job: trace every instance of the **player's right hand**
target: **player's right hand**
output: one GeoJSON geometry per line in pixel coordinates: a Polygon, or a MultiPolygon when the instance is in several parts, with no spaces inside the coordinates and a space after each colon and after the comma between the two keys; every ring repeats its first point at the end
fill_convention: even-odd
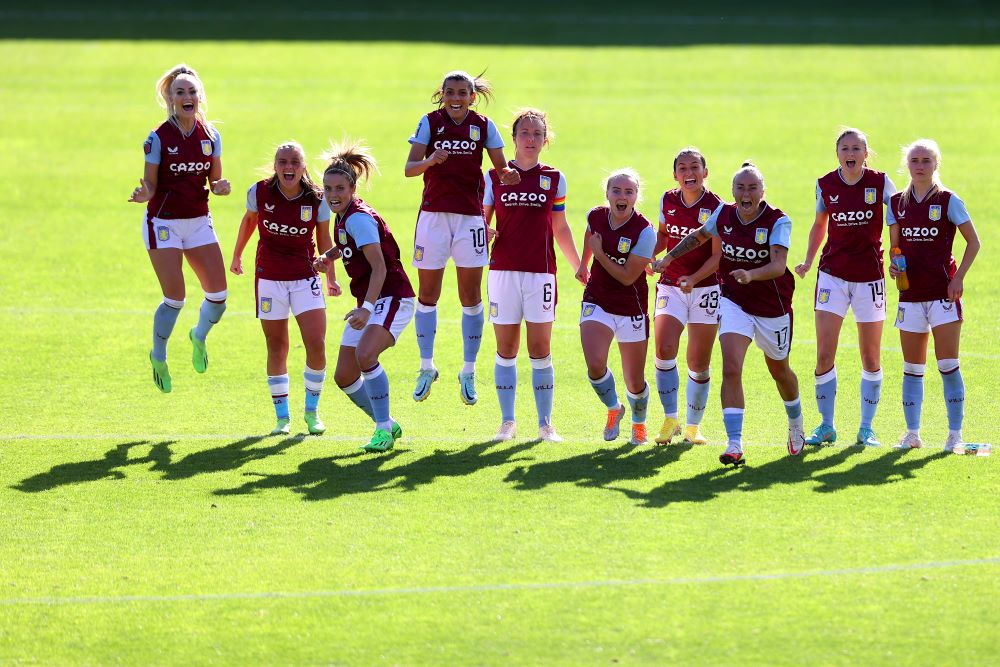
{"type": "Polygon", "coordinates": [[[242,262],[242,258],[238,256],[234,256],[230,266],[230,272],[236,275],[242,275],[244,272],[242,262]]]}
{"type": "Polygon", "coordinates": [[[487,224],[485,228],[486,232],[486,239],[487,243],[491,243],[494,238],[498,236],[498,231],[494,228],[487,224]]]}
{"type": "Polygon", "coordinates": [[[574,277],[580,282],[585,285],[589,282],[589,273],[588,268],[585,263],[581,263],[574,277]]]}
{"type": "Polygon", "coordinates": [[[890,277],[894,279],[899,276],[900,272],[894,262],[890,262],[888,265],[888,269],[890,277]]]}
{"type": "Polygon", "coordinates": [[[319,273],[326,273],[330,267],[332,263],[330,259],[324,254],[320,254],[313,262],[313,269],[319,273]]]}
{"type": "Polygon", "coordinates": [[[134,189],[134,190],[128,201],[136,203],[144,203],[149,201],[153,195],[153,190],[149,182],[143,178],[139,179],[140,186],[134,189]]]}
{"type": "Polygon", "coordinates": [[[807,274],[811,267],[811,262],[804,262],[799,264],[794,268],[794,271],[800,278],[804,278],[806,274],[807,274]]]}
{"type": "Polygon", "coordinates": [[[450,155],[448,151],[441,149],[436,149],[429,158],[434,165],[440,164],[446,161],[450,155]]]}

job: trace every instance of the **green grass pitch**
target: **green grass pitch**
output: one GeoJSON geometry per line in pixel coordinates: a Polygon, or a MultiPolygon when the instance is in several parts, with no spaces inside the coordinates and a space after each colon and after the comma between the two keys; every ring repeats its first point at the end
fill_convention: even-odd
{"type": "MultiPolygon", "coordinates": [[[[190,272],[188,298],[169,348],[175,391],[163,396],[151,385],[146,357],[158,289],[140,238],[141,207],[125,203],[142,169],[141,143],[162,117],[152,87],[162,70],[182,60],[199,69],[207,86],[210,118],[222,121],[225,172],[235,194],[210,202],[227,265],[248,188],[282,139],[300,140],[312,157],[343,135],[367,138],[383,169],[364,196],[385,216],[404,249],[410,246],[421,180],[402,178],[408,138],[445,70],[488,68],[498,96],[484,111],[504,127],[517,106],[532,105],[548,110],[558,138],[543,156],[568,176],[568,215],[579,242],[586,210],[602,201],[601,177],[614,167],[630,165],[645,177],[643,210],[652,218],[677,148],[694,143],[709,157],[710,186],[722,195],[741,160],[752,157],[767,177],[768,199],[794,220],[791,263],[801,261],[812,216],[815,179],[835,166],[833,140],[840,124],[865,128],[878,155],[873,162],[903,186],[898,146],[923,135],[937,139],[944,153],[943,180],[966,200],[984,247],[967,281],[962,357],[967,389],[966,438],[987,443],[995,436],[1000,323],[997,314],[996,150],[1000,143],[1000,51],[994,46],[884,43],[744,45],[711,42],[632,47],[618,40],[538,46],[420,41],[130,41],[119,16],[98,37],[14,39],[15,11],[2,32],[0,87],[0,341],[0,664],[788,664],[995,664],[1000,661],[993,625],[1000,585],[1000,510],[996,502],[997,459],[944,455],[946,424],[939,376],[927,373],[922,451],[837,447],[786,457],[784,411],[758,351],[752,346],[746,368],[748,468],[724,472],[717,462],[724,436],[718,400],[720,357],[704,427],[710,446],[633,447],[601,441],[602,407],[587,384],[576,325],[581,289],[563,263],[553,349],[557,377],[555,423],[567,443],[489,443],[500,419],[492,383],[493,336],[488,326],[478,366],[479,405],[469,408],[458,401],[459,309],[451,272],[441,302],[436,358],[443,375],[425,404],[409,399],[418,363],[412,326],[383,358],[406,439],[384,456],[358,451],[372,429],[329,380],[320,405],[328,435],[306,438],[301,420],[303,352],[292,324],[292,438],[262,437],[274,423],[250,278],[229,276],[229,311],[208,340],[213,362],[205,377],[191,370],[185,333],[195,320],[200,293],[190,272]]],[[[799,375],[807,428],[818,419],[812,394],[814,273],[797,284],[792,366],[799,375]]],[[[875,429],[887,444],[902,432],[900,343],[890,321],[884,336],[884,387],[875,429]]],[[[848,322],[840,344],[838,423],[848,440],[857,426],[859,366],[854,325],[848,322]]],[[[535,434],[530,372],[522,349],[517,413],[523,437],[535,434]]],[[[329,355],[335,356],[348,298],[329,299],[329,355]]],[[[158,37],[155,27],[136,19],[130,36],[158,37]]],[[[654,433],[663,414],[654,397],[648,424],[654,433]]]]}

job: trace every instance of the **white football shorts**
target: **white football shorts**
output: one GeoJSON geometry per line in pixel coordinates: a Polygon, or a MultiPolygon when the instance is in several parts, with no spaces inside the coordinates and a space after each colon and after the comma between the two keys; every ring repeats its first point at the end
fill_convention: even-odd
{"type": "Polygon", "coordinates": [[[457,267],[468,268],[485,267],[488,263],[485,222],[482,216],[426,211],[420,210],[416,226],[414,244],[413,265],[419,269],[444,269],[450,256],[457,267]]]}
{"type": "Polygon", "coordinates": [[[365,328],[360,330],[355,329],[345,322],[345,326],[341,340],[341,347],[357,347],[365,330],[373,326],[381,327],[390,332],[396,342],[400,335],[413,317],[415,308],[415,297],[401,298],[388,296],[379,299],[375,302],[373,311],[365,328]]]}
{"type": "Polygon", "coordinates": [[[849,308],[853,311],[855,322],[862,323],[884,321],[886,317],[885,286],[884,279],[868,282],[850,282],[833,276],[823,271],[818,271],[815,295],[815,310],[833,313],[844,318],[849,308]]]}
{"type": "Polygon", "coordinates": [[[792,323],[790,314],[771,318],[750,315],[729,299],[723,297],[720,302],[721,318],[719,336],[726,334],[738,334],[753,340],[766,356],[775,360],[785,359],[789,354],[792,335],[792,323]]]}
{"type": "Polygon", "coordinates": [[[490,270],[487,279],[488,287],[489,319],[493,324],[507,325],[520,324],[522,320],[534,323],[552,322],[555,318],[556,292],[556,278],[553,274],[516,271],[490,270]]]}
{"type": "Polygon", "coordinates": [[[154,249],[173,248],[183,250],[210,244],[218,244],[218,239],[213,226],[211,215],[187,219],[176,219],[144,218],[143,231],[143,239],[147,250],[154,249]]]}
{"type": "Polygon", "coordinates": [[[943,300],[921,302],[900,302],[898,306],[895,327],[903,331],[915,333],[927,333],[937,326],[963,320],[961,300],[954,302],[943,300]]]}
{"type": "Polygon", "coordinates": [[[317,276],[311,278],[289,281],[277,281],[257,278],[256,283],[256,310],[257,318],[263,320],[286,320],[291,315],[296,316],[310,310],[325,309],[326,305],[321,279],[317,276]]]}
{"type": "Polygon", "coordinates": [[[661,284],[657,284],[654,317],[665,315],[673,317],[683,325],[692,324],[704,324],[717,325],[719,321],[719,309],[721,296],[720,287],[716,285],[692,288],[691,292],[686,294],[677,286],[661,284]]]}
{"type": "Polygon", "coordinates": [[[587,322],[599,322],[613,331],[616,339],[619,343],[644,342],[648,340],[649,334],[649,320],[647,315],[629,316],[608,313],[599,306],[593,303],[583,302],[581,313],[580,324],[587,322]]]}

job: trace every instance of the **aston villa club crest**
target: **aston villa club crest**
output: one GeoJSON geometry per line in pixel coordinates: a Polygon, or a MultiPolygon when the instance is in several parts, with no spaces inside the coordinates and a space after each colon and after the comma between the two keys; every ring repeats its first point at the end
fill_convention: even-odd
{"type": "Polygon", "coordinates": [[[865,203],[870,205],[876,203],[877,199],[877,192],[875,188],[865,188],[865,192],[864,197],[865,203]]]}
{"type": "Polygon", "coordinates": [[[656,310],[661,310],[666,309],[668,301],[668,296],[658,296],[656,302],[656,310]]]}
{"type": "Polygon", "coordinates": [[[617,249],[618,252],[623,254],[629,252],[632,244],[632,240],[627,237],[620,237],[618,242],[617,249]]]}
{"type": "Polygon", "coordinates": [[[583,304],[582,315],[584,317],[588,317],[592,316],[595,311],[596,306],[593,304],[587,304],[583,304]]]}
{"type": "Polygon", "coordinates": [[[491,319],[494,319],[498,317],[498,302],[490,302],[490,306],[489,313],[491,319]]]}
{"type": "Polygon", "coordinates": [[[303,222],[311,222],[313,215],[313,206],[301,206],[300,211],[300,220],[303,222]]]}
{"type": "Polygon", "coordinates": [[[347,245],[348,236],[345,228],[341,228],[337,230],[337,237],[339,245],[347,245]]]}
{"type": "Polygon", "coordinates": [[[544,190],[550,190],[551,186],[551,178],[547,176],[540,175],[539,180],[539,187],[544,190]]]}
{"type": "Polygon", "coordinates": [[[162,242],[169,240],[169,228],[165,226],[158,226],[157,229],[157,239],[162,242]]]}
{"type": "Polygon", "coordinates": [[[209,140],[201,140],[201,148],[204,156],[212,156],[212,142],[209,140]]]}
{"type": "Polygon", "coordinates": [[[830,299],[831,289],[821,289],[819,291],[817,301],[821,304],[827,304],[830,299]]]}
{"type": "Polygon", "coordinates": [[[699,224],[705,224],[709,219],[711,215],[710,209],[704,208],[699,209],[698,220],[699,224]]]}
{"type": "Polygon", "coordinates": [[[903,307],[899,307],[897,313],[897,317],[896,319],[897,323],[903,323],[905,318],[905,310],[903,307]]]}
{"type": "Polygon", "coordinates": [[[477,126],[470,126],[470,139],[473,141],[479,141],[481,137],[481,129],[477,126]]]}
{"type": "Polygon", "coordinates": [[[941,213],[942,213],[940,205],[931,205],[929,208],[929,219],[932,221],[939,221],[941,218],[941,213]]]}
{"type": "Polygon", "coordinates": [[[414,250],[414,261],[422,261],[424,257],[424,247],[417,245],[414,250]]]}
{"type": "Polygon", "coordinates": [[[270,313],[272,309],[272,297],[262,297],[260,303],[260,308],[261,312],[266,313],[270,313]]]}
{"type": "Polygon", "coordinates": [[[755,242],[759,244],[764,244],[767,240],[767,228],[756,228],[755,233],[755,242]]]}

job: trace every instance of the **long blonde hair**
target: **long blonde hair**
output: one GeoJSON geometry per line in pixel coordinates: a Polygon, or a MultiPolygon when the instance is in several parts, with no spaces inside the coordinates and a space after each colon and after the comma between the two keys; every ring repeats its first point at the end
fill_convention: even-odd
{"type": "Polygon", "coordinates": [[[185,64],[181,63],[167,70],[157,81],[156,88],[159,103],[166,111],[169,118],[177,115],[171,100],[171,87],[176,78],[181,75],[191,76],[197,83],[199,103],[196,118],[204,125],[208,124],[206,115],[207,109],[207,100],[203,83],[195,70],[185,64]]]}
{"type": "MultiPolygon", "coordinates": [[[[931,187],[925,196],[925,199],[937,193],[944,188],[940,178],[939,171],[942,159],[940,149],[936,141],[925,138],[915,140],[902,148],[902,166],[904,173],[908,173],[908,163],[911,152],[916,149],[923,148],[931,153],[935,161],[935,167],[932,176],[932,183],[931,187]]],[[[914,192],[912,177],[901,195],[901,206],[904,210],[909,204],[914,192]]]]}
{"type": "MultiPolygon", "coordinates": [[[[323,190],[312,181],[307,164],[304,148],[297,141],[287,141],[280,144],[275,148],[274,155],[274,159],[277,160],[277,155],[281,150],[290,149],[297,151],[301,157],[304,167],[304,171],[302,177],[301,182],[306,189],[317,196],[322,197],[323,190]]],[[[272,165],[266,168],[271,174],[268,180],[268,186],[275,187],[278,183],[278,176],[274,169],[272,160],[272,165]]]]}

